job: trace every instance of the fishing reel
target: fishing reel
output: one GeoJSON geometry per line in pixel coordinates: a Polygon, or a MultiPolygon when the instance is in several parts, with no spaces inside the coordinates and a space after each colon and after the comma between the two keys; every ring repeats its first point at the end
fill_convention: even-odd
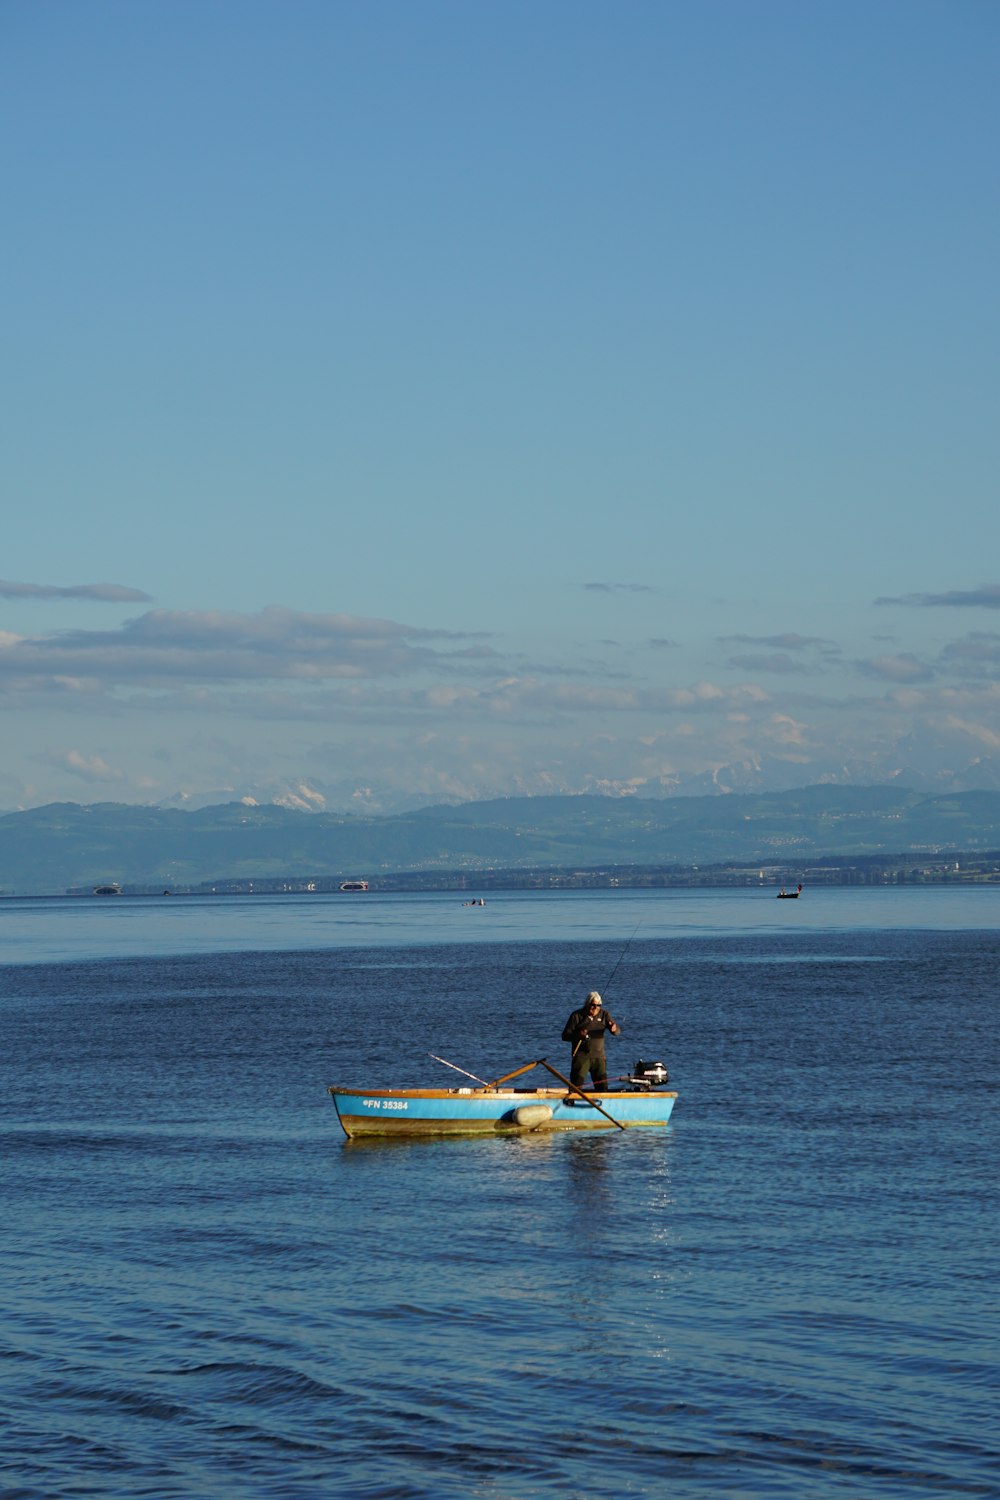
{"type": "Polygon", "coordinates": [[[668,1071],[663,1062],[659,1061],[650,1063],[640,1060],[634,1066],[631,1082],[642,1087],[649,1088],[661,1086],[669,1081],[668,1071]]]}

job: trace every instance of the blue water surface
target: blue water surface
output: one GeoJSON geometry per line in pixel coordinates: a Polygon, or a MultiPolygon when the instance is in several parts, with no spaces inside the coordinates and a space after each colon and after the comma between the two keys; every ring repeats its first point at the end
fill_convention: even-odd
{"type": "Polygon", "coordinates": [[[479,909],[444,894],[0,902],[0,1141],[3,1184],[0,1489],[5,1497],[424,1497],[532,1500],[558,1496],[995,1496],[1000,1490],[996,1429],[998,891],[812,891],[793,904],[765,892],[496,893],[479,909]],[[431,1052],[485,1077],[543,1055],[563,1062],[565,1016],[595,984],[622,1025],[612,1065],[664,1058],[680,1100],[667,1130],[409,1142],[345,1142],[325,1086],[455,1082],[431,1052]]]}

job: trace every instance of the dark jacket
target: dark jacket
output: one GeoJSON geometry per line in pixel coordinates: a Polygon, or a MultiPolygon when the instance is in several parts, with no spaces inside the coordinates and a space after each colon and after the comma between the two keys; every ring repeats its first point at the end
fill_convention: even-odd
{"type": "Polygon", "coordinates": [[[562,1040],[575,1045],[584,1036],[583,1046],[589,1046],[595,1043],[602,1043],[606,1031],[618,1026],[606,1008],[601,1007],[596,1016],[591,1017],[585,1005],[570,1015],[562,1034],[562,1040]]]}

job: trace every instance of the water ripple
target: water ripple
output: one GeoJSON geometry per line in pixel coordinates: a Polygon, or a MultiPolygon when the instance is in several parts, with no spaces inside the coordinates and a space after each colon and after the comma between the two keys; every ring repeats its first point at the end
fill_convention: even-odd
{"type": "Polygon", "coordinates": [[[899,1500],[1000,1494],[995,1421],[996,1122],[990,1103],[998,1059],[994,932],[906,931],[675,934],[633,943],[619,1007],[631,1055],[665,1055],[682,1094],[671,1128],[653,1133],[346,1144],[324,1091],[327,1082],[426,1076],[429,1046],[485,1073],[551,1051],[568,1009],[558,997],[587,988],[595,960],[618,957],[581,940],[351,949],[242,953],[0,969],[5,1036],[0,1115],[6,1218],[1,1246],[0,1389],[9,1420],[0,1459],[4,1500],[310,1500],[337,1492],[358,1500],[551,1500],[607,1493],[657,1500],[822,1500],[839,1493],[899,1500]]]}

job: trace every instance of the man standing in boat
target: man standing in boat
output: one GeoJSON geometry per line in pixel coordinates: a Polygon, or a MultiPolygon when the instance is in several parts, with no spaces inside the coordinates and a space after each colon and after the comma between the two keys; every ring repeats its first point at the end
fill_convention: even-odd
{"type": "Polygon", "coordinates": [[[562,1033],[562,1039],[573,1044],[571,1064],[571,1080],[575,1086],[582,1086],[589,1072],[594,1087],[600,1089],[607,1086],[607,1069],[604,1038],[607,1031],[619,1035],[619,1027],[610,1014],[603,1006],[599,992],[593,991],[587,995],[584,1006],[571,1014],[562,1033]]]}

